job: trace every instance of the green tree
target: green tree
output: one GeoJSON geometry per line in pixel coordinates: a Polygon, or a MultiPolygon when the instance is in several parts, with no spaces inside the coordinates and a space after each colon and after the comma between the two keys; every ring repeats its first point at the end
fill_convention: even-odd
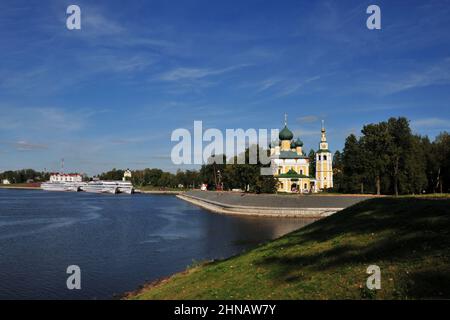
{"type": "Polygon", "coordinates": [[[336,191],[341,192],[345,189],[344,188],[343,163],[342,154],[340,151],[336,151],[333,157],[333,181],[334,187],[332,188],[336,191]]]}
{"type": "Polygon", "coordinates": [[[437,159],[438,163],[437,181],[438,185],[438,189],[441,193],[450,191],[450,136],[448,132],[443,132],[436,137],[434,144],[434,154],[437,159]]]}
{"type": "Polygon", "coordinates": [[[316,154],[314,150],[312,148],[309,152],[308,156],[309,160],[309,170],[310,176],[315,177],[316,171],[316,154]]]}
{"type": "Polygon", "coordinates": [[[352,193],[356,192],[365,193],[364,184],[365,180],[367,180],[365,168],[367,165],[365,160],[365,154],[361,143],[353,133],[347,137],[344,148],[342,156],[343,187],[343,191],[352,193]]]}
{"type": "Polygon", "coordinates": [[[390,140],[388,126],[386,122],[379,122],[381,123],[365,125],[362,130],[363,135],[361,138],[362,152],[367,161],[365,161],[365,167],[367,175],[374,180],[377,196],[381,194],[381,180],[388,170],[389,158],[386,152],[389,146],[390,140]]]}
{"type": "MultiPolygon", "coordinates": [[[[404,116],[399,118],[390,118],[387,123],[387,129],[388,133],[387,142],[387,147],[384,151],[388,161],[386,166],[392,179],[394,193],[397,197],[399,194],[399,180],[407,175],[407,163],[409,158],[414,157],[412,153],[413,151],[413,144],[412,135],[408,121],[404,116]]],[[[410,171],[415,169],[409,165],[410,171]]]]}
{"type": "Polygon", "coordinates": [[[419,136],[415,135],[411,139],[411,149],[409,153],[405,159],[405,174],[400,175],[400,180],[401,192],[405,194],[406,193],[412,194],[421,193],[427,189],[428,182],[427,173],[427,157],[426,153],[424,146],[425,142],[423,138],[419,136]]]}

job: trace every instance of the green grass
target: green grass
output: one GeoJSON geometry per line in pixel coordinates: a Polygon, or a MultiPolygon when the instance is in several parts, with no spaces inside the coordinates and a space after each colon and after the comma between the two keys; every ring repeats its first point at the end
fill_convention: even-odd
{"type": "Polygon", "coordinates": [[[278,239],[262,245],[248,252],[225,260],[196,264],[184,272],[158,282],[144,286],[141,290],[129,295],[128,299],[342,299],[411,299],[450,298],[450,199],[436,198],[403,197],[399,198],[376,198],[362,202],[278,239]],[[371,291],[366,288],[366,269],[371,263],[381,267],[381,290],[371,291]]]}

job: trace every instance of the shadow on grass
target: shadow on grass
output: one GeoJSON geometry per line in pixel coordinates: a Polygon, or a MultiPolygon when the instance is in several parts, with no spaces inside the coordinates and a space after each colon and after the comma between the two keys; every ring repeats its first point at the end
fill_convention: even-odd
{"type": "Polygon", "coordinates": [[[413,273],[411,275],[406,281],[406,288],[404,289],[404,293],[408,298],[415,299],[448,299],[450,296],[450,270],[438,269],[440,270],[426,270],[413,273]]]}
{"type": "Polygon", "coordinates": [[[450,299],[450,276],[443,271],[450,273],[450,200],[446,199],[384,198],[367,200],[285,236],[273,244],[260,248],[262,256],[256,263],[262,267],[271,267],[273,280],[290,282],[302,280],[305,275],[301,270],[311,270],[325,272],[331,269],[335,272],[348,267],[384,262],[388,265],[400,264],[413,267],[412,273],[401,277],[402,297],[419,298],[445,297],[450,299]],[[427,271],[417,271],[425,262],[429,265],[437,266],[427,271]]]}

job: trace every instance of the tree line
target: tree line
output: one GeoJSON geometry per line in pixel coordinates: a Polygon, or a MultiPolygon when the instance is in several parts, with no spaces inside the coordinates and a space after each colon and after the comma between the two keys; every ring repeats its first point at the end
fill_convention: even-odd
{"type": "Polygon", "coordinates": [[[277,189],[277,179],[272,175],[261,175],[261,169],[265,167],[270,167],[270,165],[260,163],[260,153],[264,152],[268,158],[270,151],[262,148],[257,145],[253,145],[248,148],[241,154],[229,159],[223,154],[211,157],[207,164],[203,165],[200,170],[200,175],[203,179],[203,181],[213,188],[218,188],[226,190],[239,189],[245,191],[257,193],[275,193],[277,189]],[[253,153],[257,155],[257,164],[250,164],[250,157],[253,153]]]}
{"type": "MultiPolygon", "coordinates": [[[[163,188],[176,188],[180,187],[185,188],[197,188],[200,186],[202,179],[198,170],[189,170],[183,171],[179,170],[175,173],[168,172],[155,168],[146,168],[141,170],[133,170],[130,181],[136,186],[149,186],[163,188]]],[[[122,180],[125,170],[115,168],[107,172],[98,175],[98,178],[102,180],[122,180]]]]}
{"type": "Polygon", "coordinates": [[[47,172],[42,172],[36,171],[32,169],[21,169],[23,170],[18,170],[14,171],[10,170],[0,173],[0,182],[4,180],[5,179],[9,181],[11,183],[25,183],[28,181],[40,182],[49,180],[50,174],[47,172]]]}
{"type": "Polygon", "coordinates": [[[334,182],[334,191],[348,193],[400,194],[441,193],[450,191],[450,136],[448,132],[442,132],[432,141],[426,136],[417,135],[412,133],[408,120],[404,116],[373,124],[369,124],[364,126],[359,137],[352,134],[347,137],[344,148],[342,152],[336,151],[333,158],[334,182]]]}
{"type": "MultiPolygon", "coordinates": [[[[166,172],[160,169],[150,168],[132,171],[131,183],[136,186],[150,186],[160,188],[199,188],[202,184],[206,184],[209,190],[214,190],[221,189],[225,190],[240,189],[246,191],[258,193],[275,193],[277,181],[273,176],[264,176],[260,174],[260,169],[264,166],[259,162],[256,164],[249,164],[250,149],[248,147],[245,152],[235,158],[227,160],[225,155],[219,155],[211,157],[208,161],[208,163],[201,166],[200,170],[187,170],[183,171],[179,170],[175,173],[166,172]],[[245,157],[242,164],[238,164],[238,157],[245,157]]],[[[99,175],[98,178],[104,180],[122,180],[125,170],[119,169],[114,169],[99,175]]],[[[268,152],[268,150],[263,150],[254,145],[254,148],[258,148],[255,152],[268,152]]]]}

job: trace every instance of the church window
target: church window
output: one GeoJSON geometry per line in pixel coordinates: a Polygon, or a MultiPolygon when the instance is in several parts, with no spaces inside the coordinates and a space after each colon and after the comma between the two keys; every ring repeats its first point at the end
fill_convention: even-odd
{"type": "Polygon", "coordinates": [[[325,160],[327,160],[327,156],[325,154],[323,157],[323,160],[327,161],[325,160]]]}
{"type": "Polygon", "coordinates": [[[321,155],[319,155],[318,158],[319,161],[321,161],[321,155]]]}

